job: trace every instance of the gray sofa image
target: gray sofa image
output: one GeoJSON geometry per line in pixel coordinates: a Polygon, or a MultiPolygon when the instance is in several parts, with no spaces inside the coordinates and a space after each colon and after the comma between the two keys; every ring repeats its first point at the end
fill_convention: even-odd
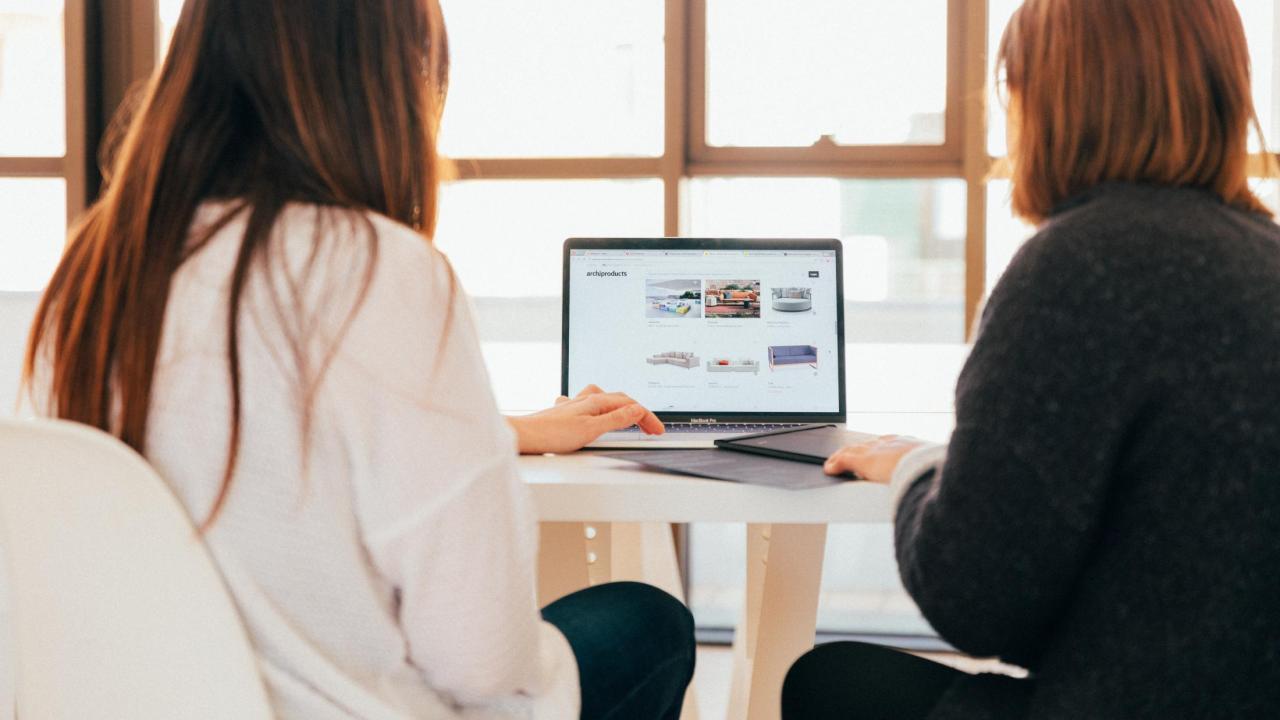
{"type": "Polygon", "coordinates": [[[771,306],[775,311],[784,312],[802,312],[812,309],[812,289],[793,287],[791,288],[773,288],[771,306]]]}
{"type": "Polygon", "coordinates": [[[754,374],[759,374],[760,362],[756,360],[732,360],[717,358],[707,361],[706,368],[708,372],[750,372],[754,374]]]}
{"type": "Polygon", "coordinates": [[[787,346],[769,346],[768,350],[769,360],[771,368],[779,366],[808,364],[817,366],[817,347],[809,345],[789,345],[787,346]]]}
{"type": "Polygon", "coordinates": [[[699,358],[691,352],[662,352],[654,355],[646,359],[646,363],[654,365],[669,364],[688,369],[695,367],[699,363],[699,358]]]}

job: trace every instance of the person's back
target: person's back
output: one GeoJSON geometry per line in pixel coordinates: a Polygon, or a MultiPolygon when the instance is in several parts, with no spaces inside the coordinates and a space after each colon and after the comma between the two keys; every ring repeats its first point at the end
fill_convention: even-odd
{"type": "Polygon", "coordinates": [[[893,436],[837,452],[826,467],[888,484],[895,499],[896,554],[903,584],[939,635],[961,651],[1025,666],[1030,677],[972,676],[875,646],[840,643],[819,647],[795,663],[783,688],[785,717],[999,718],[1070,719],[1270,717],[1280,712],[1280,542],[1280,231],[1247,179],[1249,131],[1256,126],[1243,25],[1231,0],[1026,1],[1014,14],[999,47],[997,66],[1007,88],[1012,210],[1039,227],[993,289],[956,388],[956,427],[946,446],[893,436]]]}
{"type": "MultiPolygon", "coordinates": [[[[235,476],[220,515],[205,536],[251,633],[278,715],[301,718],[453,716],[455,704],[506,698],[512,710],[529,704],[516,693],[540,689],[550,707],[571,707],[577,686],[572,654],[558,633],[543,631],[545,659],[523,652],[540,646],[537,638],[503,636],[537,629],[531,586],[536,537],[514,466],[515,446],[493,403],[465,301],[454,288],[445,261],[410,230],[378,216],[294,204],[285,209],[273,232],[271,253],[281,259],[249,277],[239,321],[240,391],[246,399],[235,476]],[[302,334],[312,339],[301,354],[288,341],[302,334]],[[311,398],[298,394],[324,373],[311,398]],[[369,228],[378,238],[371,246],[361,232],[369,228]]],[[[209,516],[225,469],[232,396],[225,360],[229,284],[248,212],[241,212],[186,262],[173,279],[152,392],[147,457],[179,494],[195,519],[209,516]]],[[[205,206],[197,218],[195,235],[233,207],[220,202],[205,206]]]]}
{"type": "MultiPolygon", "coordinates": [[[[941,634],[966,653],[998,655],[1031,670],[1032,679],[1004,701],[1030,718],[1119,717],[1260,717],[1280,707],[1280,572],[1280,399],[1280,229],[1267,217],[1235,209],[1204,191],[1115,184],[1098,186],[1055,215],[1017,255],[989,302],[983,329],[957,391],[966,415],[990,417],[987,427],[1043,428],[1039,432],[984,439],[1002,447],[979,450],[973,429],[958,428],[949,453],[964,463],[1011,457],[964,490],[964,497],[988,499],[971,506],[953,492],[946,508],[966,507],[963,524],[945,548],[905,548],[908,588],[941,634]],[[973,556],[986,556],[997,571],[913,579],[912,574],[950,559],[957,571],[972,567],[973,556]],[[1006,384],[1007,394],[983,390],[1006,384]]],[[[956,683],[939,707],[938,717],[970,717],[990,707],[993,685],[1008,688],[1002,679],[979,675],[956,683]]],[[[907,490],[903,505],[923,499],[927,482],[907,490]]],[[[937,507],[926,522],[945,522],[937,507]]]]}
{"type": "Polygon", "coordinates": [[[1237,210],[1203,191],[1117,186],[1098,189],[1094,200],[1056,217],[1042,233],[1045,242],[1065,244],[1080,261],[1065,270],[1064,292],[1075,292],[1081,313],[1099,310],[1095,346],[1077,349],[1095,362],[1126,375],[1127,397],[1110,397],[1111,412],[1096,407],[1097,417],[1118,419],[1114,473],[1090,558],[1074,581],[1075,593],[1034,667],[1039,678],[1033,710],[1045,716],[1072,717],[1084,699],[1098,699],[1096,716],[1145,717],[1260,717],[1280,712],[1280,472],[1280,230],[1270,218],[1237,210]]]}

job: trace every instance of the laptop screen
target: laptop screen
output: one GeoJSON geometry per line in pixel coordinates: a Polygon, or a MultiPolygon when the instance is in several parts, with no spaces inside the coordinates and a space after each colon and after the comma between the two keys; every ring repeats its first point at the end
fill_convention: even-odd
{"type": "Polygon", "coordinates": [[[838,248],[835,242],[796,242],[797,248],[785,249],[789,241],[689,241],[643,243],[622,247],[619,241],[570,241],[566,250],[565,389],[570,396],[589,384],[627,393],[656,412],[672,415],[817,415],[842,413],[842,322],[838,248]],[[608,247],[579,247],[578,242],[600,242],[608,247]]]}

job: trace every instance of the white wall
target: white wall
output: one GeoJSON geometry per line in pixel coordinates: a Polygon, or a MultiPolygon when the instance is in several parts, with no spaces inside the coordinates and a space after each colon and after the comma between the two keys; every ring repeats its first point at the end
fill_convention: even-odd
{"type": "Polygon", "coordinates": [[[30,325],[39,297],[39,293],[29,292],[16,293],[0,291],[0,417],[7,417],[13,415],[15,409],[21,368],[21,364],[30,325]]]}

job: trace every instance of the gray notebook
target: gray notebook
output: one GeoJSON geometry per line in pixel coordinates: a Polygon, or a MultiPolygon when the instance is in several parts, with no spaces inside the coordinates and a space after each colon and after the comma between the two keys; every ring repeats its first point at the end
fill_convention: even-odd
{"type": "Polygon", "coordinates": [[[854,479],[827,476],[821,466],[776,458],[717,449],[696,450],[661,450],[600,453],[604,457],[630,461],[662,471],[718,480],[799,490],[830,486],[854,479]]]}

